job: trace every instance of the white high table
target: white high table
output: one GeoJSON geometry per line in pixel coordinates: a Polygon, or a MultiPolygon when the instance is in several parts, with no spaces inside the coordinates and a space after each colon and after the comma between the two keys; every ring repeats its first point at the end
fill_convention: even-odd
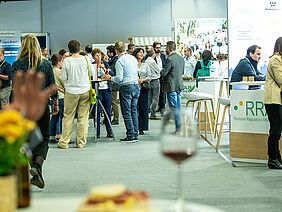
{"type": "MultiPolygon", "coordinates": [[[[83,197],[54,197],[50,198],[37,198],[33,200],[31,207],[23,209],[19,209],[18,211],[23,212],[76,212],[80,205],[83,200],[83,197]]],[[[149,201],[149,204],[150,212],[165,212],[167,208],[175,203],[175,201],[171,200],[166,200],[154,199],[149,201]]],[[[187,203],[187,207],[189,212],[224,212],[221,210],[210,206],[193,203],[187,203]]]]}

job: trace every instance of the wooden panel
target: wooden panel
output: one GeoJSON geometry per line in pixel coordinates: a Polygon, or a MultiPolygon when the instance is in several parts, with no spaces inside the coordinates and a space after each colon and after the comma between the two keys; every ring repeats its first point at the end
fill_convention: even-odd
{"type": "MultiPolygon", "coordinates": [[[[264,134],[244,133],[230,132],[230,156],[236,158],[257,159],[261,159],[265,160],[268,159],[267,150],[267,142],[268,134],[264,134]]],[[[281,139],[280,142],[280,152],[282,152],[281,143],[281,139]]]]}

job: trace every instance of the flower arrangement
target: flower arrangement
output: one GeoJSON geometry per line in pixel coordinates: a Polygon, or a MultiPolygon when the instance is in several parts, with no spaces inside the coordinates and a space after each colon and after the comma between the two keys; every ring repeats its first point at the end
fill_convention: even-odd
{"type": "Polygon", "coordinates": [[[25,156],[20,150],[24,143],[26,143],[28,136],[30,131],[35,128],[35,123],[22,117],[22,116],[18,111],[12,110],[4,110],[0,112],[0,175],[7,175],[12,174],[17,164],[25,164],[28,162],[25,156]]]}

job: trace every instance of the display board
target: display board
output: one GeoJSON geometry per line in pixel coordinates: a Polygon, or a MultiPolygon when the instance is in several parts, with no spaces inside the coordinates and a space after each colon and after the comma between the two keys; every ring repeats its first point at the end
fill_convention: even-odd
{"type": "Polygon", "coordinates": [[[195,56],[199,58],[200,53],[202,53],[206,49],[211,50],[214,55],[216,55],[219,53],[228,54],[227,31],[227,18],[213,18],[209,19],[205,18],[203,19],[175,19],[175,40],[179,51],[181,51],[184,47],[188,46],[193,52],[195,56]]]}
{"type": "Polygon", "coordinates": [[[269,56],[273,53],[273,49],[276,39],[282,35],[281,12],[281,6],[282,0],[276,0],[272,1],[266,0],[228,0],[228,21],[229,43],[229,76],[231,76],[232,72],[238,63],[240,59],[244,58],[246,54],[247,48],[252,45],[256,45],[261,46],[262,56],[258,65],[258,69],[264,74],[266,73],[267,65],[269,60],[269,56]]]}
{"type": "Polygon", "coordinates": [[[269,123],[266,112],[264,107],[263,98],[263,94],[264,96],[263,90],[231,90],[231,131],[233,132],[254,133],[267,134],[269,130],[269,123]]]}
{"type": "Polygon", "coordinates": [[[6,61],[10,64],[12,64],[16,59],[19,52],[20,47],[21,43],[21,38],[20,40],[21,33],[16,31],[0,31],[0,48],[4,48],[5,52],[4,56],[6,61]]]}

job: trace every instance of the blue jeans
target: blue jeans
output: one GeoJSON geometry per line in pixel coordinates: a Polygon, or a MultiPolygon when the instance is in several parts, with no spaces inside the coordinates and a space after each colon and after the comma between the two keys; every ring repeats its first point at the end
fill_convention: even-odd
{"type": "Polygon", "coordinates": [[[180,131],[181,125],[180,108],[180,91],[175,91],[177,92],[168,92],[167,94],[168,104],[174,115],[175,121],[175,123],[176,131],[180,131]]]}
{"type": "MultiPolygon", "coordinates": [[[[64,99],[60,99],[58,100],[59,106],[59,113],[55,115],[52,115],[50,123],[50,136],[55,136],[61,134],[62,130],[62,120],[64,113],[64,99]]],[[[51,100],[51,105],[53,105],[53,103],[51,100]]]]}
{"type": "MultiPolygon", "coordinates": [[[[110,89],[107,89],[103,90],[99,90],[98,96],[98,100],[100,100],[110,120],[111,116],[111,107],[112,97],[112,93],[110,89]]],[[[98,102],[97,105],[98,106],[97,113],[97,136],[100,136],[100,123],[102,108],[100,104],[98,102]]],[[[112,132],[111,127],[109,122],[108,121],[106,117],[104,117],[106,121],[105,125],[106,125],[107,134],[113,133],[112,132]]]]}
{"type": "Polygon", "coordinates": [[[130,84],[132,85],[127,85],[121,86],[119,91],[120,93],[120,100],[121,110],[124,121],[126,128],[126,133],[128,138],[137,138],[138,136],[138,114],[137,110],[138,100],[140,93],[140,88],[138,84],[130,84]]]}

